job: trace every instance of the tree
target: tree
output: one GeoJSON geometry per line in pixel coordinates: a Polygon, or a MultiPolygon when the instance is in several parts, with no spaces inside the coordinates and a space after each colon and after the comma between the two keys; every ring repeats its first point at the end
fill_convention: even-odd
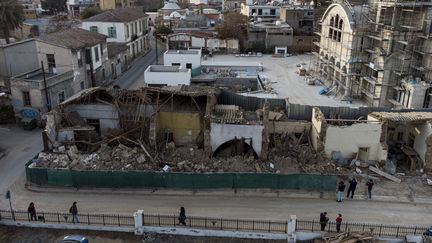
{"type": "Polygon", "coordinates": [[[81,19],[85,19],[96,15],[102,12],[102,10],[100,8],[96,7],[88,7],[84,9],[81,13],[80,17],[81,19]]]}
{"type": "Polygon", "coordinates": [[[24,14],[22,6],[18,4],[16,0],[0,0],[0,27],[3,34],[3,36],[6,40],[6,43],[10,44],[10,30],[16,29],[16,28],[20,27],[22,23],[24,20],[24,14]]]}
{"type": "Polygon", "coordinates": [[[66,10],[66,0],[42,0],[41,5],[42,3],[42,8],[46,10],[49,10],[53,12],[65,12],[66,10]]]}
{"type": "Polygon", "coordinates": [[[68,19],[67,16],[61,15],[56,15],[50,19],[48,24],[46,30],[47,33],[51,33],[60,31],[70,29],[74,27],[79,27],[81,23],[80,22],[79,20],[73,19],[68,19]]]}
{"type": "Polygon", "coordinates": [[[224,15],[224,22],[216,27],[216,31],[218,32],[218,37],[223,39],[232,38],[238,39],[240,44],[241,49],[243,49],[245,40],[247,39],[248,31],[248,24],[249,20],[247,16],[241,14],[236,12],[229,12],[225,14],[224,15]]]}
{"type": "Polygon", "coordinates": [[[168,27],[164,25],[159,25],[161,26],[157,26],[154,33],[156,35],[167,35],[172,33],[173,31],[168,27]]]}

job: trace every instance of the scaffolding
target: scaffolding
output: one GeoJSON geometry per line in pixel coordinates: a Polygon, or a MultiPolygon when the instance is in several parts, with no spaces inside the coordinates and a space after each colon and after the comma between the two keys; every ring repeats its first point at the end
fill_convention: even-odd
{"type": "MultiPolygon", "coordinates": [[[[366,5],[364,1],[335,0],[334,2],[344,5],[351,15],[356,16],[358,23],[367,23],[365,29],[355,25],[353,33],[343,32],[343,34],[356,35],[352,42],[343,44],[351,47],[350,57],[339,56],[339,60],[343,58],[353,60],[360,65],[351,65],[351,69],[347,73],[352,76],[352,87],[346,87],[332,74],[334,69],[330,58],[321,55],[322,51],[328,53],[343,54],[332,47],[330,42],[322,41],[316,43],[317,50],[313,52],[317,56],[316,63],[316,72],[321,74],[323,78],[329,80],[329,83],[338,83],[344,89],[348,89],[352,97],[364,99],[371,106],[387,106],[396,105],[396,100],[402,81],[413,77],[430,82],[432,78],[432,69],[428,67],[427,63],[432,63],[432,41],[430,37],[432,14],[432,1],[418,0],[369,0],[366,5]],[[362,6],[359,12],[358,6],[362,6]]],[[[320,26],[316,32],[320,37],[323,32],[321,28],[328,26],[320,21],[320,26]]],[[[341,72],[334,72],[337,76],[341,72]]]]}

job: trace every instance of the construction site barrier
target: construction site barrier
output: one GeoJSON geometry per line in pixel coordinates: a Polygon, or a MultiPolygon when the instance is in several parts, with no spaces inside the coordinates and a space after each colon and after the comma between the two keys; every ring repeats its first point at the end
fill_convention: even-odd
{"type": "Polygon", "coordinates": [[[130,188],[155,188],[188,189],[208,189],[227,188],[236,189],[247,188],[252,189],[257,188],[280,189],[312,190],[319,191],[335,191],[337,178],[333,175],[303,174],[281,174],[259,173],[190,173],[131,171],[82,171],[63,169],[55,169],[39,168],[31,166],[31,160],[26,166],[26,173],[27,183],[32,185],[43,186],[85,187],[130,188]]]}

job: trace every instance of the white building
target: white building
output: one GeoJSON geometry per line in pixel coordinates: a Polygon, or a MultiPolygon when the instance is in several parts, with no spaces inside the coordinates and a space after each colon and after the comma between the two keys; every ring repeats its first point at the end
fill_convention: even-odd
{"type": "Polygon", "coordinates": [[[115,8],[117,9],[110,10],[86,19],[82,22],[82,28],[93,32],[97,32],[107,36],[107,42],[125,43],[129,49],[128,53],[130,58],[132,59],[138,56],[146,50],[149,49],[148,30],[148,16],[139,9],[131,8],[115,8]]]}
{"type": "Polygon", "coordinates": [[[190,0],[190,2],[189,0],[190,4],[200,5],[201,4],[207,5],[208,4],[208,0],[190,0]]]}
{"type": "Polygon", "coordinates": [[[164,54],[164,65],[167,66],[179,66],[183,68],[193,69],[198,68],[201,66],[201,50],[196,49],[193,49],[189,50],[167,50],[164,54]]]}
{"type": "Polygon", "coordinates": [[[264,5],[266,4],[258,5],[254,5],[252,1],[247,0],[246,3],[241,3],[241,11],[240,9],[241,14],[245,15],[251,18],[253,17],[255,18],[278,19],[280,15],[280,6],[272,5],[264,5]]]}
{"type": "Polygon", "coordinates": [[[74,17],[79,17],[81,13],[85,8],[94,6],[95,5],[95,1],[93,0],[67,0],[66,5],[67,5],[67,9],[69,16],[74,17]]]}
{"type": "Polygon", "coordinates": [[[185,68],[178,66],[151,65],[144,71],[144,82],[146,86],[167,86],[186,85],[190,85],[191,81],[191,69],[185,68]]]}

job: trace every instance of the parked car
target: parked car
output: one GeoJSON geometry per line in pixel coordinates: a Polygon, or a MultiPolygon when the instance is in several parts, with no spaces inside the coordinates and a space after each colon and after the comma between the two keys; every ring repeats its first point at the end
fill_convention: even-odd
{"type": "Polygon", "coordinates": [[[88,238],[87,240],[84,236],[78,235],[73,235],[69,236],[65,236],[59,243],[89,243],[88,238]]]}
{"type": "Polygon", "coordinates": [[[426,236],[432,236],[432,226],[430,226],[423,234],[426,236]]]}

